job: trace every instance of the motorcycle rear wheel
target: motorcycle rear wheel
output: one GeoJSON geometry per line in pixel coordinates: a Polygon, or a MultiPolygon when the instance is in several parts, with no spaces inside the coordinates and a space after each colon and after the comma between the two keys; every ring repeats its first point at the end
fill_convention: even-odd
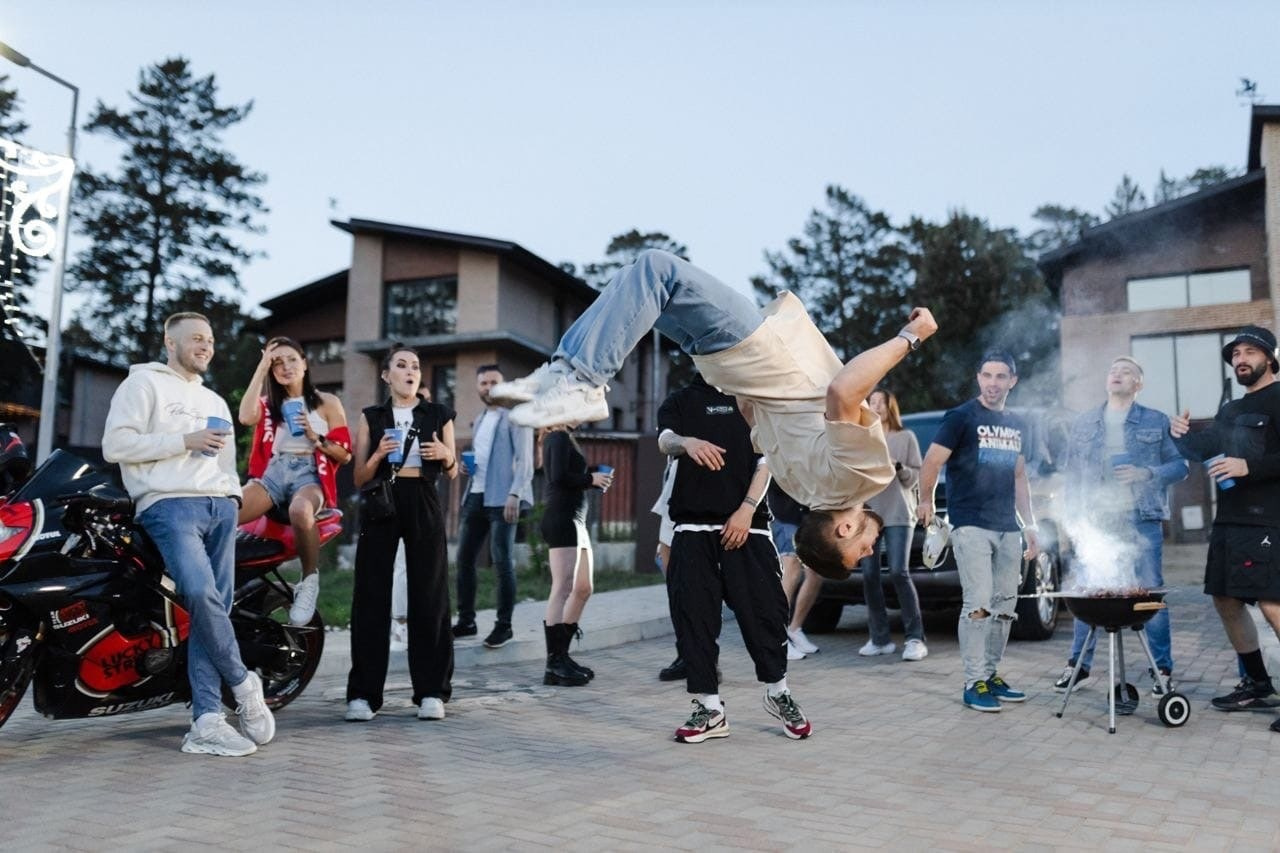
{"type": "MultiPolygon", "coordinates": [[[[271,587],[265,586],[252,597],[259,606],[251,608],[262,615],[255,618],[232,618],[245,667],[258,673],[262,680],[266,704],[273,712],[282,709],[302,693],[317,671],[322,654],[326,632],[321,614],[317,611],[306,626],[293,626],[288,623],[288,610],[291,602],[271,587]]],[[[233,709],[236,705],[232,690],[223,685],[223,702],[233,709]]],[[[239,602],[242,608],[250,602],[239,602]]]]}

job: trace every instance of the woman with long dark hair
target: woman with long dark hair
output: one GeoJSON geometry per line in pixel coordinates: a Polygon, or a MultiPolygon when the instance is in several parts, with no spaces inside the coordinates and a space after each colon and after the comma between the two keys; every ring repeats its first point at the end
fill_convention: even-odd
{"type": "Polygon", "coordinates": [[[318,562],[319,540],[315,519],[321,508],[337,506],[336,469],[351,460],[351,442],[344,409],[336,395],[318,391],[311,380],[302,346],[289,337],[270,338],[241,401],[238,414],[240,424],[255,427],[248,468],[250,482],[243,488],[243,501],[238,518],[240,525],[257,519],[276,506],[287,511],[303,571],[296,588],[288,616],[292,625],[306,625],[313,619],[319,588],[318,562]],[[285,415],[285,408],[293,415],[291,422],[285,415]]]}
{"type": "Polygon", "coordinates": [[[861,566],[870,632],[870,640],[858,651],[863,657],[890,654],[897,650],[892,640],[881,579],[881,551],[885,553],[901,611],[905,640],[902,658],[908,661],[922,660],[928,654],[918,596],[908,569],[912,535],[916,522],[917,491],[922,459],[918,442],[913,432],[903,427],[898,402],[892,392],[879,387],[868,398],[868,404],[882,421],[890,456],[896,471],[895,477],[882,492],[868,501],[868,507],[882,518],[884,523],[873,553],[862,560],[861,566]]]}
{"type": "Polygon", "coordinates": [[[454,443],[453,411],[420,395],[421,365],[415,350],[396,343],[383,360],[381,376],[391,392],[386,402],[363,409],[356,431],[354,482],[361,489],[376,479],[389,480],[394,513],[380,519],[362,518],[356,553],[351,626],[352,666],[348,677],[346,721],[370,721],[383,704],[383,691],[388,665],[394,560],[399,542],[405,545],[408,604],[408,663],[418,719],[437,720],[445,718],[444,704],[450,698],[453,658],[444,513],[435,484],[440,475],[453,479],[459,474],[454,443]],[[398,464],[388,459],[394,454],[403,458],[398,464]],[[401,438],[387,432],[402,429],[401,438]]]}
{"type": "Polygon", "coordinates": [[[546,480],[545,507],[541,523],[542,536],[547,545],[552,584],[547,604],[544,626],[547,654],[544,683],[569,686],[584,685],[595,676],[593,671],[576,663],[569,655],[570,642],[577,635],[580,617],[593,590],[593,554],[586,524],[587,490],[591,488],[607,489],[614,479],[611,473],[589,472],[585,456],[568,426],[550,428],[543,438],[543,467],[546,480]]]}

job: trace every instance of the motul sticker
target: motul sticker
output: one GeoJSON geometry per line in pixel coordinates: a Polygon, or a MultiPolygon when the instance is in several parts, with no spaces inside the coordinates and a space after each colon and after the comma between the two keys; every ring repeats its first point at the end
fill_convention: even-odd
{"type": "Polygon", "coordinates": [[[79,631],[90,626],[81,623],[87,623],[93,618],[87,609],[87,605],[83,602],[77,602],[51,613],[52,627],[59,630],[66,630],[76,625],[82,625],[79,631]]]}

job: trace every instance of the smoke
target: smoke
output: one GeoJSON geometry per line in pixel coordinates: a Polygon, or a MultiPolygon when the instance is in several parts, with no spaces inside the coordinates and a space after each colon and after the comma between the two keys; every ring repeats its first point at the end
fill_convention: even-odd
{"type": "Polygon", "coordinates": [[[1110,525],[1084,517],[1063,519],[1063,525],[1074,546],[1074,555],[1069,576],[1064,585],[1064,591],[1081,595],[1137,589],[1140,585],[1137,574],[1137,568],[1142,546],[1135,539],[1131,529],[1127,536],[1110,525]]]}

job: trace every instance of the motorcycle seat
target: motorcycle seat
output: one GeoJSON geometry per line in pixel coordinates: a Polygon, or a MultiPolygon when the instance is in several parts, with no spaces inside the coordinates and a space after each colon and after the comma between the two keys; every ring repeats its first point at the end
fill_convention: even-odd
{"type": "Polygon", "coordinates": [[[237,565],[274,556],[285,551],[285,545],[278,540],[261,537],[246,533],[242,530],[237,530],[235,546],[235,558],[237,565]]]}

